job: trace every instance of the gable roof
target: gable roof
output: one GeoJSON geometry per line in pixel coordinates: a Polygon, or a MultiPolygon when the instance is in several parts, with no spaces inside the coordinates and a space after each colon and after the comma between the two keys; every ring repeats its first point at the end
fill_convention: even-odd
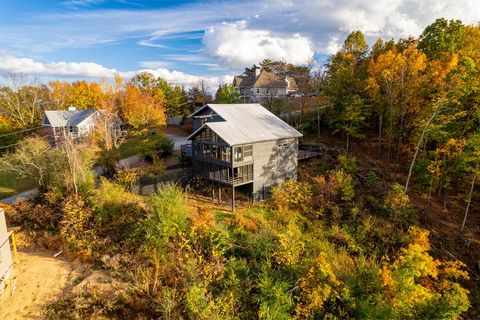
{"type": "Polygon", "coordinates": [[[99,110],[88,109],[83,110],[49,110],[45,111],[44,124],[52,127],[56,127],[77,126],[99,110]]]}
{"type": "Polygon", "coordinates": [[[245,76],[235,76],[233,82],[235,86],[245,87],[249,87],[254,86],[252,87],[269,88],[286,88],[288,85],[288,81],[283,77],[276,75],[275,73],[262,70],[257,77],[254,72],[249,75],[245,76]]]}
{"type": "Polygon", "coordinates": [[[190,117],[194,117],[198,114],[207,109],[211,109],[216,114],[220,116],[224,121],[207,122],[199,129],[187,138],[190,140],[205,128],[207,127],[212,130],[231,146],[241,144],[275,140],[287,138],[300,138],[302,134],[283,121],[258,103],[250,104],[208,104],[193,113],[190,117]]]}

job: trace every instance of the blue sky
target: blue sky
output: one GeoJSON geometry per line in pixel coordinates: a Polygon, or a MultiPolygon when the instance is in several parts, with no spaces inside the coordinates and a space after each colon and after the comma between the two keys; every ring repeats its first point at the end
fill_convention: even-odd
{"type": "Polygon", "coordinates": [[[103,77],[110,78],[114,72],[119,72],[125,77],[130,77],[143,69],[165,78],[170,82],[188,85],[204,79],[212,85],[227,81],[246,67],[265,58],[277,59],[299,64],[312,63],[316,66],[321,65],[330,53],[337,51],[348,32],[359,29],[365,33],[370,43],[379,37],[387,39],[419,35],[423,28],[439,17],[460,19],[467,23],[477,23],[480,19],[480,4],[475,0],[381,0],[374,1],[354,0],[272,0],[212,1],[96,0],[15,0],[1,0],[0,5],[0,72],[15,72],[34,76],[72,80],[83,78],[95,80],[103,77]]]}

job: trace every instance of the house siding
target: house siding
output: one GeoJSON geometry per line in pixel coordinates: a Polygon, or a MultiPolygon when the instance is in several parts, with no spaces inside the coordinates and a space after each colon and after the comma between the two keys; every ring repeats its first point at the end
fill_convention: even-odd
{"type": "Polygon", "coordinates": [[[297,175],[298,153],[298,139],[294,138],[286,139],[256,143],[253,146],[254,170],[254,175],[253,192],[256,193],[262,194],[264,190],[274,186],[279,185],[285,181],[291,179],[296,179],[297,175]]]}

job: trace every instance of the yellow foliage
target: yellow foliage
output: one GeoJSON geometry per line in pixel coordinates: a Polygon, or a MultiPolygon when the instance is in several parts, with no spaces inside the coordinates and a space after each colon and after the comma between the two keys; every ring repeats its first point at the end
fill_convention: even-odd
{"type": "Polygon", "coordinates": [[[276,252],[274,253],[274,257],[277,262],[281,264],[287,265],[292,265],[298,263],[302,254],[304,250],[305,245],[302,239],[302,232],[299,228],[294,221],[290,221],[286,228],[283,232],[278,233],[277,237],[278,241],[277,248],[276,252]]]}
{"type": "Polygon", "coordinates": [[[296,306],[295,312],[298,319],[305,319],[310,318],[313,313],[322,311],[324,304],[331,296],[335,294],[337,287],[339,287],[341,283],[337,278],[330,263],[327,259],[325,254],[321,253],[316,259],[314,265],[310,267],[306,275],[298,281],[301,292],[300,294],[299,301],[296,306]]]}

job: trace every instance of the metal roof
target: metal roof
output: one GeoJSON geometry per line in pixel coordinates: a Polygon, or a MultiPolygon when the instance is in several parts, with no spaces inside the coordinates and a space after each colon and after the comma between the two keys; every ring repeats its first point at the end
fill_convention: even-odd
{"type": "Polygon", "coordinates": [[[51,110],[45,111],[45,116],[48,123],[43,123],[52,127],[78,126],[80,124],[92,115],[97,112],[97,110],[89,109],[83,110],[51,110]]]}
{"type": "Polygon", "coordinates": [[[256,103],[251,104],[208,104],[195,112],[189,117],[193,117],[197,114],[208,108],[221,117],[224,121],[207,122],[198,130],[187,139],[191,139],[204,128],[208,127],[221,137],[227,143],[232,146],[235,145],[288,138],[298,138],[303,135],[261,105],[256,103]]]}

